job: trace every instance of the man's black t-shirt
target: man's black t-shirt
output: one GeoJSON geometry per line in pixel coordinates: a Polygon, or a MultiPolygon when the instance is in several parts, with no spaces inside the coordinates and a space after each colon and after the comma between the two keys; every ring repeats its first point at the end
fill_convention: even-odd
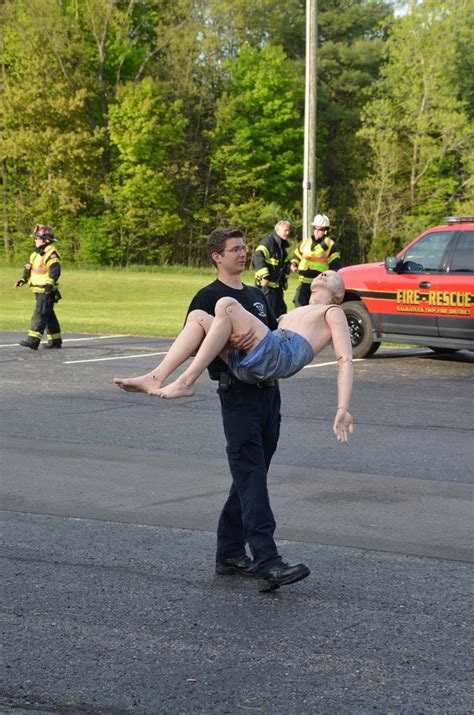
{"type": "MultiPolygon", "coordinates": [[[[215,306],[217,301],[223,297],[228,297],[235,298],[246,310],[254,315],[272,330],[276,329],[278,325],[277,321],[262,292],[260,289],[252,286],[244,285],[242,289],[233,289],[217,279],[214,282],[199,290],[192,300],[188,309],[188,315],[190,311],[198,309],[203,310],[212,315],[215,315],[215,306]]],[[[220,358],[216,358],[208,367],[210,378],[217,381],[221,372],[228,370],[227,365],[220,358]]]]}

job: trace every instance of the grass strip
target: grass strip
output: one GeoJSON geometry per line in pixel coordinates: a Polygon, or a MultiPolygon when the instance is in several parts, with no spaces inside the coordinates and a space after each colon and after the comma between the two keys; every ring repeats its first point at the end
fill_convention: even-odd
{"type": "MultiPolygon", "coordinates": [[[[115,269],[80,268],[64,266],[59,286],[63,297],[56,308],[63,333],[72,332],[174,337],[182,328],[189,302],[196,292],[215,278],[215,270],[179,267],[115,269]]],[[[34,306],[33,295],[27,286],[14,290],[14,283],[21,275],[23,267],[0,266],[0,330],[28,330],[34,306]]],[[[292,308],[291,300],[296,289],[295,276],[290,276],[290,286],[286,294],[288,307],[292,308]]],[[[245,283],[253,285],[253,271],[248,271],[242,276],[245,283]]]]}

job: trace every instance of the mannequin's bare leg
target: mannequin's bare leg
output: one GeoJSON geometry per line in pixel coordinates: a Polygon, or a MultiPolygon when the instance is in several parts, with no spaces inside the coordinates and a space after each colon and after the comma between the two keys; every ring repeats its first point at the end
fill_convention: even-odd
{"type": "Polygon", "coordinates": [[[157,394],[162,398],[169,399],[192,396],[195,391],[195,382],[210,363],[223,352],[232,333],[240,333],[252,328],[255,336],[249,351],[259,343],[268,332],[268,328],[257,318],[246,310],[234,299],[227,297],[219,300],[216,304],[214,320],[190,366],[171,384],[158,390],[157,394]]]}
{"type": "Polygon", "coordinates": [[[171,346],[168,352],[162,361],[154,370],[144,375],[132,378],[114,378],[113,382],[121,389],[133,392],[142,392],[152,395],[156,395],[165,379],[178,367],[194,354],[202,342],[205,335],[212,325],[214,318],[204,311],[196,310],[189,314],[184,327],[171,346]]]}

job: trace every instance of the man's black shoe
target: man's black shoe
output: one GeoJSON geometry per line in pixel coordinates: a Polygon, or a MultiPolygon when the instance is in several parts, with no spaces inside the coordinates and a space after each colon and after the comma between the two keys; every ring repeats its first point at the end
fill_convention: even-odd
{"type": "Polygon", "coordinates": [[[254,577],[256,576],[255,572],[251,569],[252,563],[251,559],[246,555],[239,555],[241,556],[227,558],[221,561],[216,561],[215,573],[218,575],[239,575],[249,577],[254,577]]]}
{"type": "Polygon", "coordinates": [[[19,341],[19,345],[29,348],[33,350],[38,350],[39,341],[34,340],[29,338],[27,338],[24,340],[19,341]]]}
{"type": "Polygon", "coordinates": [[[62,343],[60,342],[56,342],[52,341],[54,342],[49,342],[43,345],[42,347],[45,349],[59,349],[62,347],[62,343]]]}
{"type": "Polygon", "coordinates": [[[264,575],[259,577],[258,587],[260,592],[267,592],[275,590],[281,586],[291,584],[303,579],[310,574],[310,569],[302,563],[294,565],[290,565],[282,562],[267,571],[264,575]]]}

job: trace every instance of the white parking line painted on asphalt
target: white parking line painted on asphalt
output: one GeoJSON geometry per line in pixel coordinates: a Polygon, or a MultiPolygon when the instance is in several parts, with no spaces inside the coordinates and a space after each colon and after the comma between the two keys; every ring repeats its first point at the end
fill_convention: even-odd
{"type": "Polygon", "coordinates": [[[119,334],[115,335],[94,336],[78,338],[69,338],[63,339],[63,342],[86,341],[91,340],[100,340],[116,338],[125,337],[134,337],[127,334],[119,334]]]}
{"type": "MultiPolygon", "coordinates": [[[[95,336],[79,338],[67,338],[62,340],[63,343],[70,342],[85,341],[110,339],[124,337],[132,337],[127,334],[119,334],[117,335],[113,335],[95,336]]],[[[1,344],[0,347],[6,347],[19,346],[18,342],[15,343],[1,344]]],[[[41,345],[42,344],[47,344],[47,341],[42,341],[41,345]]]]}
{"type": "Polygon", "coordinates": [[[166,355],[167,351],[165,352],[156,352],[144,354],[129,355],[101,358],[88,359],[67,361],[63,361],[63,364],[69,364],[88,363],[95,362],[108,361],[128,359],[148,357],[155,356],[159,356],[166,355]]]}
{"type": "MultiPolygon", "coordinates": [[[[72,364],[96,362],[140,358],[154,356],[163,356],[167,354],[167,352],[156,352],[152,353],[120,356],[79,360],[65,361],[62,364],[72,364]]],[[[337,365],[337,361],[323,363],[306,365],[303,369],[324,367],[325,366],[337,365]]],[[[353,362],[365,361],[360,357],[359,359],[354,359],[353,362]]]]}
{"type": "MultiPolygon", "coordinates": [[[[143,354],[130,355],[109,357],[103,358],[86,359],[80,360],[64,361],[63,364],[70,364],[85,363],[117,360],[139,358],[154,356],[163,356],[167,354],[167,350],[166,352],[159,352],[143,354]]],[[[333,365],[337,365],[337,361],[325,362],[327,363],[311,364],[307,365],[302,369],[322,367],[333,365]]],[[[362,357],[358,359],[354,359],[353,362],[365,361],[362,357]]]]}
{"type": "MultiPolygon", "coordinates": [[[[330,362],[311,364],[304,366],[303,369],[313,368],[317,368],[326,366],[337,365],[337,361],[332,361],[330,362]]],[[[353,362],[357,362],[366,360],[363,358],[359,358],[357,359],[353,359],[352,363],[353,362]]]]}

